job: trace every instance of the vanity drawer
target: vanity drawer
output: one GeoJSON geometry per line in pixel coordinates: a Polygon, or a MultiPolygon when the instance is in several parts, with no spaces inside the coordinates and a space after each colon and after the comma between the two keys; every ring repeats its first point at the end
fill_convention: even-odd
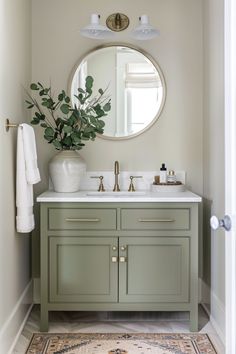
{"type": "Polygon", "coordinates": [[[121,229],[124,230],[190,230],[190,209],[175,209],[167,208],[169,209],[162,208],[142,209],[133,209],[121,209],[121,229]]]}
{"type": "Polygon", "coordinates": [[[116,230],[117,222],[116,209],[100,209],[72,208],[50,208],[48,211],[48,229],[51,230],[116,230]]]}

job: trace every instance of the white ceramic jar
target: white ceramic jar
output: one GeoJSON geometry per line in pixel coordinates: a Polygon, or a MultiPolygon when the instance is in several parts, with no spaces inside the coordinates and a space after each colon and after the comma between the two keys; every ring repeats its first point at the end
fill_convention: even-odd
{"type": "Polygon", "coordinates": [[[49,162],[49,173],[53,186],[55,192],[75,192],[79,190],[81,178],[86,172],[86,165],[84,160],[77,151],[69,150],[62,150],[55,155],[49,162]]]}

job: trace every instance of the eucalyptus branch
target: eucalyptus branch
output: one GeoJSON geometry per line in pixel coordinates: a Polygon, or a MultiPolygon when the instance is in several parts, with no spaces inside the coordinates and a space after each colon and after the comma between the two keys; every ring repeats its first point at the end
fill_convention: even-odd
{"type": "Polygon", "coordinates": [[[61,150],[65,149],[80,150],[84,144],[82,140],[94,140],[98,132],[103,134],[105,122],[101,118],[106,116],[111,107],[109,98],[106,94],[107,88],[105,90],[99,89],[99,95],[92,97],[93,79],[91,76],[86,76],[85,89],[78,89],[79,94],[76,96],[78,100],[78,104],[74,105],[69,97],[63,89],[58,96],[58,100],[54,100],[53,97],[51,87],[47,88],[38,82],[37,84],[33,83],[31,85],[31,90],[36,91],[42,100],[40,105],[36,98],[27,93],[30,101],[25,101],[29,104],[28,108],[35,108],[37,112],[33,118],[31,123],[35,125],[40,124],[44,129],[44,137],[48,142],[53,144],[57,150],[61,150]],[[47,110],[46,115],[41,106],[47,110]]]}

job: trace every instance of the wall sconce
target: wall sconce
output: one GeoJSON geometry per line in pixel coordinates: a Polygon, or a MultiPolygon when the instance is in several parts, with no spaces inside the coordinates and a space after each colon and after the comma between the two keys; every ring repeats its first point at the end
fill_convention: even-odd
{"type": "Polygon", "coordinates": [[[109,29],[106,26],[100,25],[99,21],[100,19],[100,15],[96,14],[92,14],[91,17],[90,24],[80,30],[81,36],[82,34],[85,38],[86,37],[94,39],[105,39],[110,38],[114,36],[114,33],[109,29]]]}
{"type": "MultiPolygon", "coordinates": [[[[87,26],[80,30],[81,35],[89,38],[96,39],[106,39],[114,37],[114,32],[119,32],[124,30],[128,27],[130,22],[128,17],[121,13],[114,13],[109,16],[106,20],[106,26],[100,25],[99,20],[101,15],[95,14],[91,14],[91,23],[87,26]]],[[[140,40],[148,40],[153,38],[160,34],[159,31],[149,24],[149,19],[147,15],[143,15],[139,17],[139,25],[132,31],[130,35],[135,39],[140,40]]]]}
{"type": "Polygon", "coordinates": [[[149,19],[147,15],[143,15],[139,17],[139,25],[131,32],[131,36],[136,39],[139,40],[148,40],[154,38],[160,34],[159,30],[155,29],[154,27],[149,24],[149,19]]]}

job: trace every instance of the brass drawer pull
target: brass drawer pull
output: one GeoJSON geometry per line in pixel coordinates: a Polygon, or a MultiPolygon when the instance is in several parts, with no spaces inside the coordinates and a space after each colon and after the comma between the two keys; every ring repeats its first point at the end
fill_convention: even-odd
{"type": "Polygon", "coordinates": [[[101,220],[97,218],[92,219],[91,217],[91,219],[87,218],[66,218],[65,220],[68,222],[98,222],[101,220]]]}
{"type": "Polygon", "coordinates": [[[173,222],[176,220],[174,219],[140,219],[137,221],[142,222],[173,222]]]}
{"type": "Polygon", "coordinates": [[[121,263],[125,263],[126,261],[126,257],[123,257],[123,256],[119,258],[119,262],[121,263]]]}
{"type": "Polygon", "coordinates": [[[117,263],[118,261],[118,257],[114,256],[111,258],[112,263],[117,263]]]}

